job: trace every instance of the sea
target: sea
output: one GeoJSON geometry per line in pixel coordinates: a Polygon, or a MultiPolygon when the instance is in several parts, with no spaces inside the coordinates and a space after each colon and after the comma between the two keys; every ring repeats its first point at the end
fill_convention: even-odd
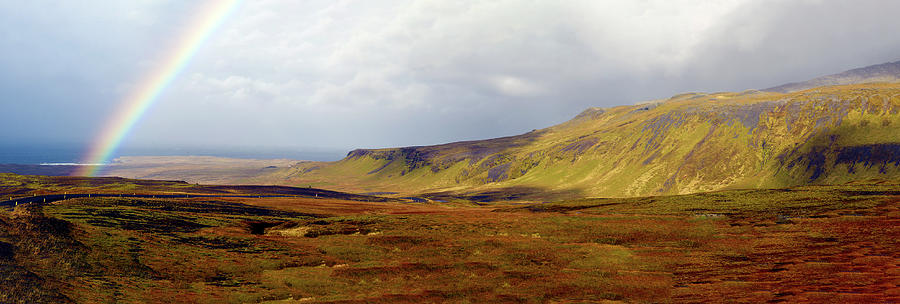
{"type": "MultiPolygon", "coordinates": [[[[187,148],[175,147],[131,148],[125,147],[116,152],[112,158],[127,156],[210,156],[251,159],[285,159],[319,161],[333,161],[338,160],[346,156],[347,150],[320,148],[255,148],[251,147],[241,148],[225,148],[205,147],[187,148]]],[[[65,165],[80,164],[83,160],[87,147],[73,144],[7,144],[0,144],[0,164],[43,165],[65,165]]]]}

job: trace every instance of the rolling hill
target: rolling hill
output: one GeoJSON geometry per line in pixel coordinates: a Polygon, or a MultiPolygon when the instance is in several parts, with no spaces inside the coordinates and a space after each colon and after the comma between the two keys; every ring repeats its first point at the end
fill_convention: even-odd
{"type": "MultiPolygon", "coordinates": [[[[893,179],[900,176],[900,83],[861,83],[822,87],[787,93],[755,91],[712,93],[688,93],[642,104],[609,108],[590,108],[565,123],[516,136],[431,146],[354,150],[338,162],[304,162],[257,177],[257,181],[273,182],[338,189],[345,191],[417,193],[437,198],[446,193],[473,197],[477,200],[567,198],[591,196],[622,197],[690,193],[736,188],[776,188],[812,184],[831,184],[870,179],[893,179]]],[[[876,75],[875,71],[894,71],[892,75],[899,75],[896,62],[847,72],[838,75],[876,75]]],[[[841,82],[866,82],[874,78],[846,76],[841,82]]],[[[786,92],[803,84],[780,86],[786,92]]]]}

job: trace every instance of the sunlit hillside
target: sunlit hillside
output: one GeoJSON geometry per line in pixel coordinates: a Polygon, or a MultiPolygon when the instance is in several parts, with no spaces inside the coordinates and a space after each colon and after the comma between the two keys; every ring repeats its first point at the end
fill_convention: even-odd
{"type": "Polygon", "coordinates": [[[606,109],[590,108],[566,123],[516,136],[432,146],[351,151],[341,162],[306,162],[268,175],[262,179],[300,185],[307,184],[350,191],[418,193],[453,191],[462,193],[499,192],[515,197],[537,193],[557,197],[594,196],[621,197],[689,193],[730,188],[772,188],[811,184],[837,183],[875,178],[896,178],[900,175],[900,85],[895,82],[824,87],[786,94],[758,91],[681,94],[668,99],[606,109]]]}

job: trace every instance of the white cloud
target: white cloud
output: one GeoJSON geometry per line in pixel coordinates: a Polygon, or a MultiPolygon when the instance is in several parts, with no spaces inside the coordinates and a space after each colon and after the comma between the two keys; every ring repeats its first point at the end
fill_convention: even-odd
{"type": "Polygon", "coordinates": [[[490,79],[491,84],[500,92],[506,95],[517,97],[533,96],[542,92],[543,88],[526,80],[510,76],[497,76],[490,79]]]}
{"type": "Polygon", "coordinates": [[[409,96],[401,93],[415,89],[424,98],[429,88],[455,86],[470,89],[481,87],[483,78],[500,93],[512,96],[529,96],[543,90],[560,90],[571,77],[604,77],[612,72],[641,73],[676,68],[688,57],[690,47],[702,40],[699,35],[737,4],[734,0],[707,4],[687,5],[685,1],[634,2],[630,1],[574,1],[562,2],[480,1],[458,2],[435,1],[391,2],[387,5],[361,5],[344,2],[327,2],[319,8],[288,1],[248,2],[216,44],[218,51],[210,51],[207,56],[221,58],[217,63],[253,62],[254,66],[240,68],[250,77],[260,77],[275,85],[301,81],[311,84],[308,104],[342,104],[353,107],[365,104],[393,107],[418,104],[422,101],[394,99],[409,96]]]}
{"type": "Polygon", "coordinates": [[[184,95],[213,96],[225,103],[232,98],[234,107],[254,107],[272,121],[280,121],[286,128],[300,127],[291,112],[315,113],[308,125],[330,130],[359,128],[360,120],[377,123],[357,138],[345,138],[343,145],[415,144],[475,137],[507,135],[556,123],[588,106],[612,106],[677,93],[680,89],[698,59],[697,54],[722,39],[740,49],[757,50],[770,34],[756,25],[736,24],[734,20],[755,20],[742,11],[755,5],[747,0],[713,1],[529,1],[507,0],[485,1],[415,1],[359,2],[337,1],[304,2],[271,0],[248,2],[196,61],[191,69],[209,76],[205,88],[182,87],[184,95]],[[414,126],[423,130],[407,138],[397,138],[408,127],[396,121],[412,121],[411,117],[422,118],[430,124],[414,126]],[[720,37],[724,26],[729,26],[738,37],[720,37]],[[498,115],[512,115],[500,120],[498,115]]]}

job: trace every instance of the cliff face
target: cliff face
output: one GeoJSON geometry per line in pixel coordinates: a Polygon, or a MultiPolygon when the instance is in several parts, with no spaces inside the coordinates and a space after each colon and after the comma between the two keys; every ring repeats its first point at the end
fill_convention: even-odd
{"type": "Polygon", "coordinates": [[[892,179],[900,176],[900,84],[866,84],[827,87],[787,94],[753,91],[739,93],[685,94],[653,103],[604,109],[592,108],[563,124],[517,136],[432,146],[353,151],[343,160],[332,163],[305,163],[283,173],[284,178],[299,183],[327,184],[337,188],[358,191],[422,192],[452,190],[528,189],[551,192],[567,191],[584,196],[635,196],[699,192],[729,188],[761,188],[823,183],[838,183],[863,179],[892,179]]]}

